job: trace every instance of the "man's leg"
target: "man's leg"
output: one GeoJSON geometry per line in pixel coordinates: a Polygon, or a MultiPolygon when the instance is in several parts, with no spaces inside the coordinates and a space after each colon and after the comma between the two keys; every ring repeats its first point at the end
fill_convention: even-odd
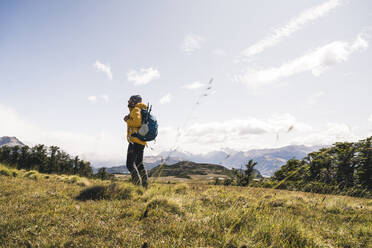
{"type": "Polygon", "coordinates": [[[137,154],[135,150],[135,144],[129,143],[128,147],[127,156],[126,166],[129,171],[131,175],[131,179],[134,184],[138,185],[142,184],[142,182],[141,178],[137,169],[134,165],[135,159],[136,161],[137,154]]]}
{"type": "Polygon", "coordinates": [[[135,163],[142,181],[142,186],[147,187],[148,185],[148,177],[147,172],[144,166],[143,161],[144,146],[139,144],[135,144],[135,148],[137,156],[136,155],[135,163]]]}

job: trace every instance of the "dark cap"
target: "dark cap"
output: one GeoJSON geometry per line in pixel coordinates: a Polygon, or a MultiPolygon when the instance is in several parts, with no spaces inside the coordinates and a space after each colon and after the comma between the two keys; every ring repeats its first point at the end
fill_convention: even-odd
{"type": "Polygon", "coordinates": [[[140,95],[134,95],[132,96],[131,96],[129,100],[134,101],[132,102],[138,103],[142,102],[142,99],[140,95]]]}

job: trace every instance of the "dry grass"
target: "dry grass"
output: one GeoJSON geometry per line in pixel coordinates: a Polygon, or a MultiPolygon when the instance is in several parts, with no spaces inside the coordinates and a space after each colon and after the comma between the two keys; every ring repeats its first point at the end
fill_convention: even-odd
{"type": "Polygon", "coordinates": [[[134,186],[125,181],[120,181],[113,184],[108,181],[88,180],[94,187],[102,189],[97,192],[104,195],[93,200],[85,199],[78,200],[78,196],[89,188],[78,185],[79,179],[61,180],[61,176],[51,175],[47,178],[40,173],[37,180],[23,176],[28,172],[19,172],[19,177],[0,175],[0,247],[140,247],[146,242],[149,247],[366,247],[372,247],[372,200],[342,196],[324,195],[270,189],[216,186],[203,183],[178,183],[172,184],[154,183],[146,190],[134,186]]]}

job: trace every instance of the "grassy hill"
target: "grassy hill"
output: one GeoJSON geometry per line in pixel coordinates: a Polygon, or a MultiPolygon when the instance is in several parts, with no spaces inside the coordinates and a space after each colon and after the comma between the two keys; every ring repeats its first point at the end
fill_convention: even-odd
{"type": "Polygon", "coordinates": [[[232,176],[232,171],[223,166],[219,165],[203,163],[198,163],[187,161],[182,161],[171,165],[160,165],[155,167],[149,171],[149,175],[155,177],[160,177],[158,176],[165,177],[172,176],[180,178],[190,178],[194,175],[202,175],[227,176],[229,177],[232,176]]]}
{"type": "Polygon", "coordinates": [[[147,190],[132,185],[127,181],[111,181],[90,180],[76,176],[48,175],[35,172],[20,171],[0,166],[0,247],[141,247],[146,243],[148,247],[372,247],[372,199],[326,195],[280,190],[244,187],[228,187],[203,184],[164,184],[152,182],[147,190]]]}

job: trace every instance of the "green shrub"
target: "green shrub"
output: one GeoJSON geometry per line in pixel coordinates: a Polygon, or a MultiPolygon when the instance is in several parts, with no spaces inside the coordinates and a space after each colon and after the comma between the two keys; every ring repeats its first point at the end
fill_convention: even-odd
{"type": "Polygon", "coordinates": [[[263,225],[253,233],[253,240],[255,240],[257,242],[262,242],[265,246],[270,247],[273,241],[273,228],[269,225],[263,225]]]}
{"type": "Polygon", "coordinates": [[[64,182],[68,183],[73,184],[77,183],[80,179],[80,177],[78,176],[70,176],[65,178],[64,177],[64,182]]]}
{"type": "Polygon", "coordinates": [[[216,185],[221,185],[221,179],[220,181],[219,177],[215,177],[214,182],[213,184],[216,185]]]}
{"type": "Polygon", "coordinates": [[[141,218],[145,218],[155,213],[156,211],[159,215],[159,212],[168,213],[172,214],[181,215],[183,214],[178,205],[174,203],[169,202],[167,199],[155,199],[148,203],[143,214],[141,218]]]}
{"type": "Polygon", "coordinates": [[[177,185],[174,187],[175,193],[180,194],[185,194],[189,188],[188,185],[184,184],[179,184],[181,185],[177,185]]]}
{"type": "Polygon", "coordinates": [[[0,175],[6,176],[10,176],[11,174],[9,170],[7,169],[0,169],[0,175]]]}
{"type": "Polygon", "coordinates": [[[105,193],[106,189],[106,187],[101,185],[97,185],[85,189],[82,191],[80,193],[76,198],[78,200],[100,200],[105,199],[106,195],[105,193]]]}
{"type": "Polygon", "coordinates": [[[90,181],[86,178],[80,178],[78,182],[77,181],[77,185],[82,186],[84,187],[89,186],[91,185],[90,181]]]}
{"type": "Polygon", "coordinates": [[[296,247],[300,248],[305,247],[316,247],[316,244],[311,240],[310,240],[303,235],[294,224],[284,224],[280,226],[278,238],[279,238],[277,245],[283,245],[286,247],[296,247]]]}
{"type": "Polygon", "coordinates": [[[223,180],[223,185],[227,186],[232,185],[233,181],[233,179],[231,178],[227,178],[223,180]]]}
{"type": "Polygon", "coordinates": [[[315,182],[311,182],[304,184],[304,186],[302,188],[303,191],[308,192],[317,193],[330,194],[334,194],[339,193],[338,187],[335,185],[329,185],[321,182],[313,181],[315,182]]]}
{"type": "Polygon", "coordinates": [[[9,176],[16,177],[17,177],[19,173],[19,171],[18,170],[9,168],[1,164],[0,165],[0,175],[6,176],[11,177],[9,176]]]}
{"type": "Polygon", "coordinates": [[[24,178],[25,177],[35,180],[39,180],[38,179],[40,175],[37,171],[32,170],[27,172],[24,174],[24,178]]]}
{"type": "Polygon", "coordinates": [[[24,177],[29,177],[37,173],[38,172],[32,170],[27,172],[24,174],[24,177]]]}
{"type": "Polygon", "coordinates": [[[98,185],[87,188],[81,191],[79,195],[75,199],[85,201],[88,200],[124,200],[131,199],[132,197],[133,187],[124,187],[120,185],[114,183],[107,186],[102,185],[98,185]]]}

